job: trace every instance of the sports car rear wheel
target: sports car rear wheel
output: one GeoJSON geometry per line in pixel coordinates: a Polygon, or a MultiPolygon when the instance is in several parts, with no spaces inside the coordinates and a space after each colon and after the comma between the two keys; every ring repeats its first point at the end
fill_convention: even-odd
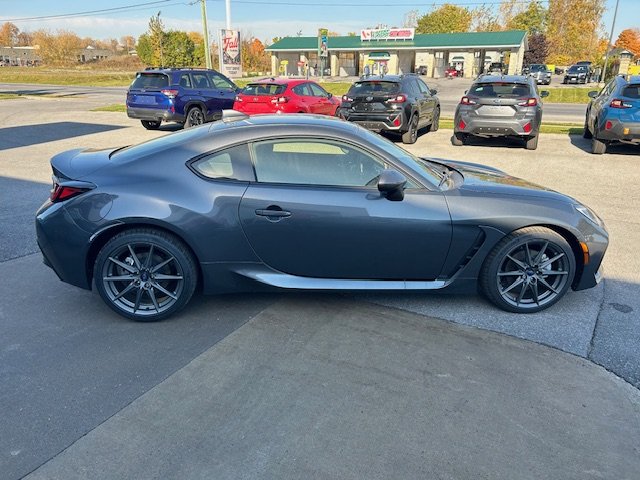
{"type": "Polygon", "coordinates": [[[120,314],[133,320],[146,322],[161,320],[175,313],[186,305],[195,290],[197,279],[196,265],[191,254],[181,241],[172,235],[161,231],[146,229],[136,229],[121,233],[113,237],[99,252],[95,262],[94,279],[98,292],[107,305],[120,314]]]}
{"type": "Polygon", "coordinates": [[[576,267],[574,254],[568,242],[559,234],[549,229],[541,227],[530,227],[513,232],[500,241],[486,259],[480,277],[480,289],[486,297],[503,310],[519,313],[533,313],[549,307],[562,298],[572,283],[576,267]]]}

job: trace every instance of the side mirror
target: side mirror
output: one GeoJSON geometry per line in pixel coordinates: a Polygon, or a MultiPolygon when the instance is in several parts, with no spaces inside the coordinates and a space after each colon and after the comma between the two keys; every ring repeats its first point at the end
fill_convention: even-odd
{"type": "Polygon", "coordinates": [[[436,95],[438,93],[437,89],[430,89],[431,96],[432,95],[436,95]]]}
{"type": "Polygon", "coordinates": [[[404,188],[407,182],[406,177],[398,171],[387,169],[380,174],[377,185],[378,190],[390,201],[401,201],[404,197],[404,188]]]}
{"type": "Polygon", "coordinates": [[[588,96],[593,99],[597,97],[598,95],[598,91],[590,91],[589,93],[588,91],[588,96]]]}
{"type": "Polygon", "coordinates": [[[540,93],[540,97],[543,98],[548,97],[549,95],[549,91],[541,91],[540,93]]]}
{"type": "Polygon", "coordinates": [[[333,94],[328,92],[327,94],[327,98],[330,99],[333,97],[333,94]]]}
{"type": "Polygon", "coordinates": [[[465,90],[464,92],[465,96],[468,92],[468,90],[465,90]]]}

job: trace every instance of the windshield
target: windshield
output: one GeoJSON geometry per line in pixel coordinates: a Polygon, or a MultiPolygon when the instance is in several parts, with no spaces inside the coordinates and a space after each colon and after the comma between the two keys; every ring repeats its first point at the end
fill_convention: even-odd
{"type": "Polygon", "coordinates": [[[136,89],[157,89],[164,88],[168,86],[168,79],[167,75],[160,73],[138,73],[136,77],[131,86],[131,88],[136,89]]]}
{"type": "Polygon", "coordinates": [[[575,66],[571,66],[568,71],[570,73],[583,73],[587,71],[587,67],[585,66],[577,66],[573,65],[575,66]]]}
{"type": "Polygon", "coordinates": [[[535,64],[534,65],[530,65],[530,67],[529,67],[531,72],[546,71],[546,67],[545,65],[535,64]]]}
{"type": "Polygon", "coordinates": [[[473,85],[467,95],[485,98],[489,97],[508,98],[518,98],[531,95],[529,85],[521,83],[488,82],[473,85]]]}
{"type": "Polygon", "coordinates": [[[265,95],[279,95],[283,93],[286,89],[286,85],[277,84],[273,83],[257,83],[253,84],[249,84],[243,89],[241,93],[245,95],[252,95],[256,96],[265,95]]]}
{"type": "Polygon", "coordinates": [[[395,82],[383,81],[364,81],[362,82],[356,82],[350,89],[348,93],[349,96],[353,96],[375,94],[391,94],[399,92],[400,88],[400,84],[395,82]]]}

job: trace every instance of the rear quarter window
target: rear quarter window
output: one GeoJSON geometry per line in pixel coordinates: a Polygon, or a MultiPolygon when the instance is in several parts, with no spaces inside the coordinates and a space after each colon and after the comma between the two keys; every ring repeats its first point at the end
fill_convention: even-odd
{"type": "Polygon", "coordinates": [[[131,86],[131,88],[136,89],[141,89],[164,88],[169,85],[169,80],[167,75],[159,73],[138,73],[136,77],[131,86]]]}

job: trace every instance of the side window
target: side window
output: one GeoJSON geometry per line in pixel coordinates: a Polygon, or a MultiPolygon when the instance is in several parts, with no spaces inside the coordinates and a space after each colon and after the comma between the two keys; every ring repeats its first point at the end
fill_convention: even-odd
{"type": "Polygon", "coordinates": [[[210,85],[207,75],[204,73],[192,73],[194,88],[205,89],[211,88],[210,85]]]}
{"type": "Polygon", "coordinates": [[[370,186],[375,188],[377,177],[386,167],[384,162],[368,153],[350,145],[330,140],[290,139],[280,139],[253,143],[254,163],[257,181],[262,182],[311,185],[320,185],[354,187],[370,186]]]}
{"type": "Polygon", "coordinates": [[[186,88],[191,88],[191,79],[189,75],[185,73],[181,75],[179,83],[180,86],[186,88]]]}
{"type": "Polygon", "coordinates": [[[425,94],[427,96],[431,96],[431,93],[429,88],[422,80],[418,79],[416,80],[421,93],[425,94]]]}
{"type": "Polygon", "coordinates": [[[210,72],[209,75],[211,81],[214,86],[214,88],[230,90],[235,90],[235,86],[229,81],[221,75],[216,73],[210,72]]]}
{"type": "Polygon", "coordinates": [[[328,97],[327,93],[324,89],[317,85],[312,83],[308,84],[310,88],[313,95],[313,96],[320,97],[328,97]]]}
{"type": "Polygon", "coordinates": [[[308,84],[301,84],[292,88],[292,91],[296,94],[302,96],[311,96],[311,94],[309,90],[308,89],[308,84]]]}
{"type": "Polygon", "coordinates": [[[248,146],[245,144],[215,152],[200,158],[191,164],[191,168],[200,174],[208,178],[215,179],[224,179],[250,181],[254,179],[249,153],[248,146]]]}

